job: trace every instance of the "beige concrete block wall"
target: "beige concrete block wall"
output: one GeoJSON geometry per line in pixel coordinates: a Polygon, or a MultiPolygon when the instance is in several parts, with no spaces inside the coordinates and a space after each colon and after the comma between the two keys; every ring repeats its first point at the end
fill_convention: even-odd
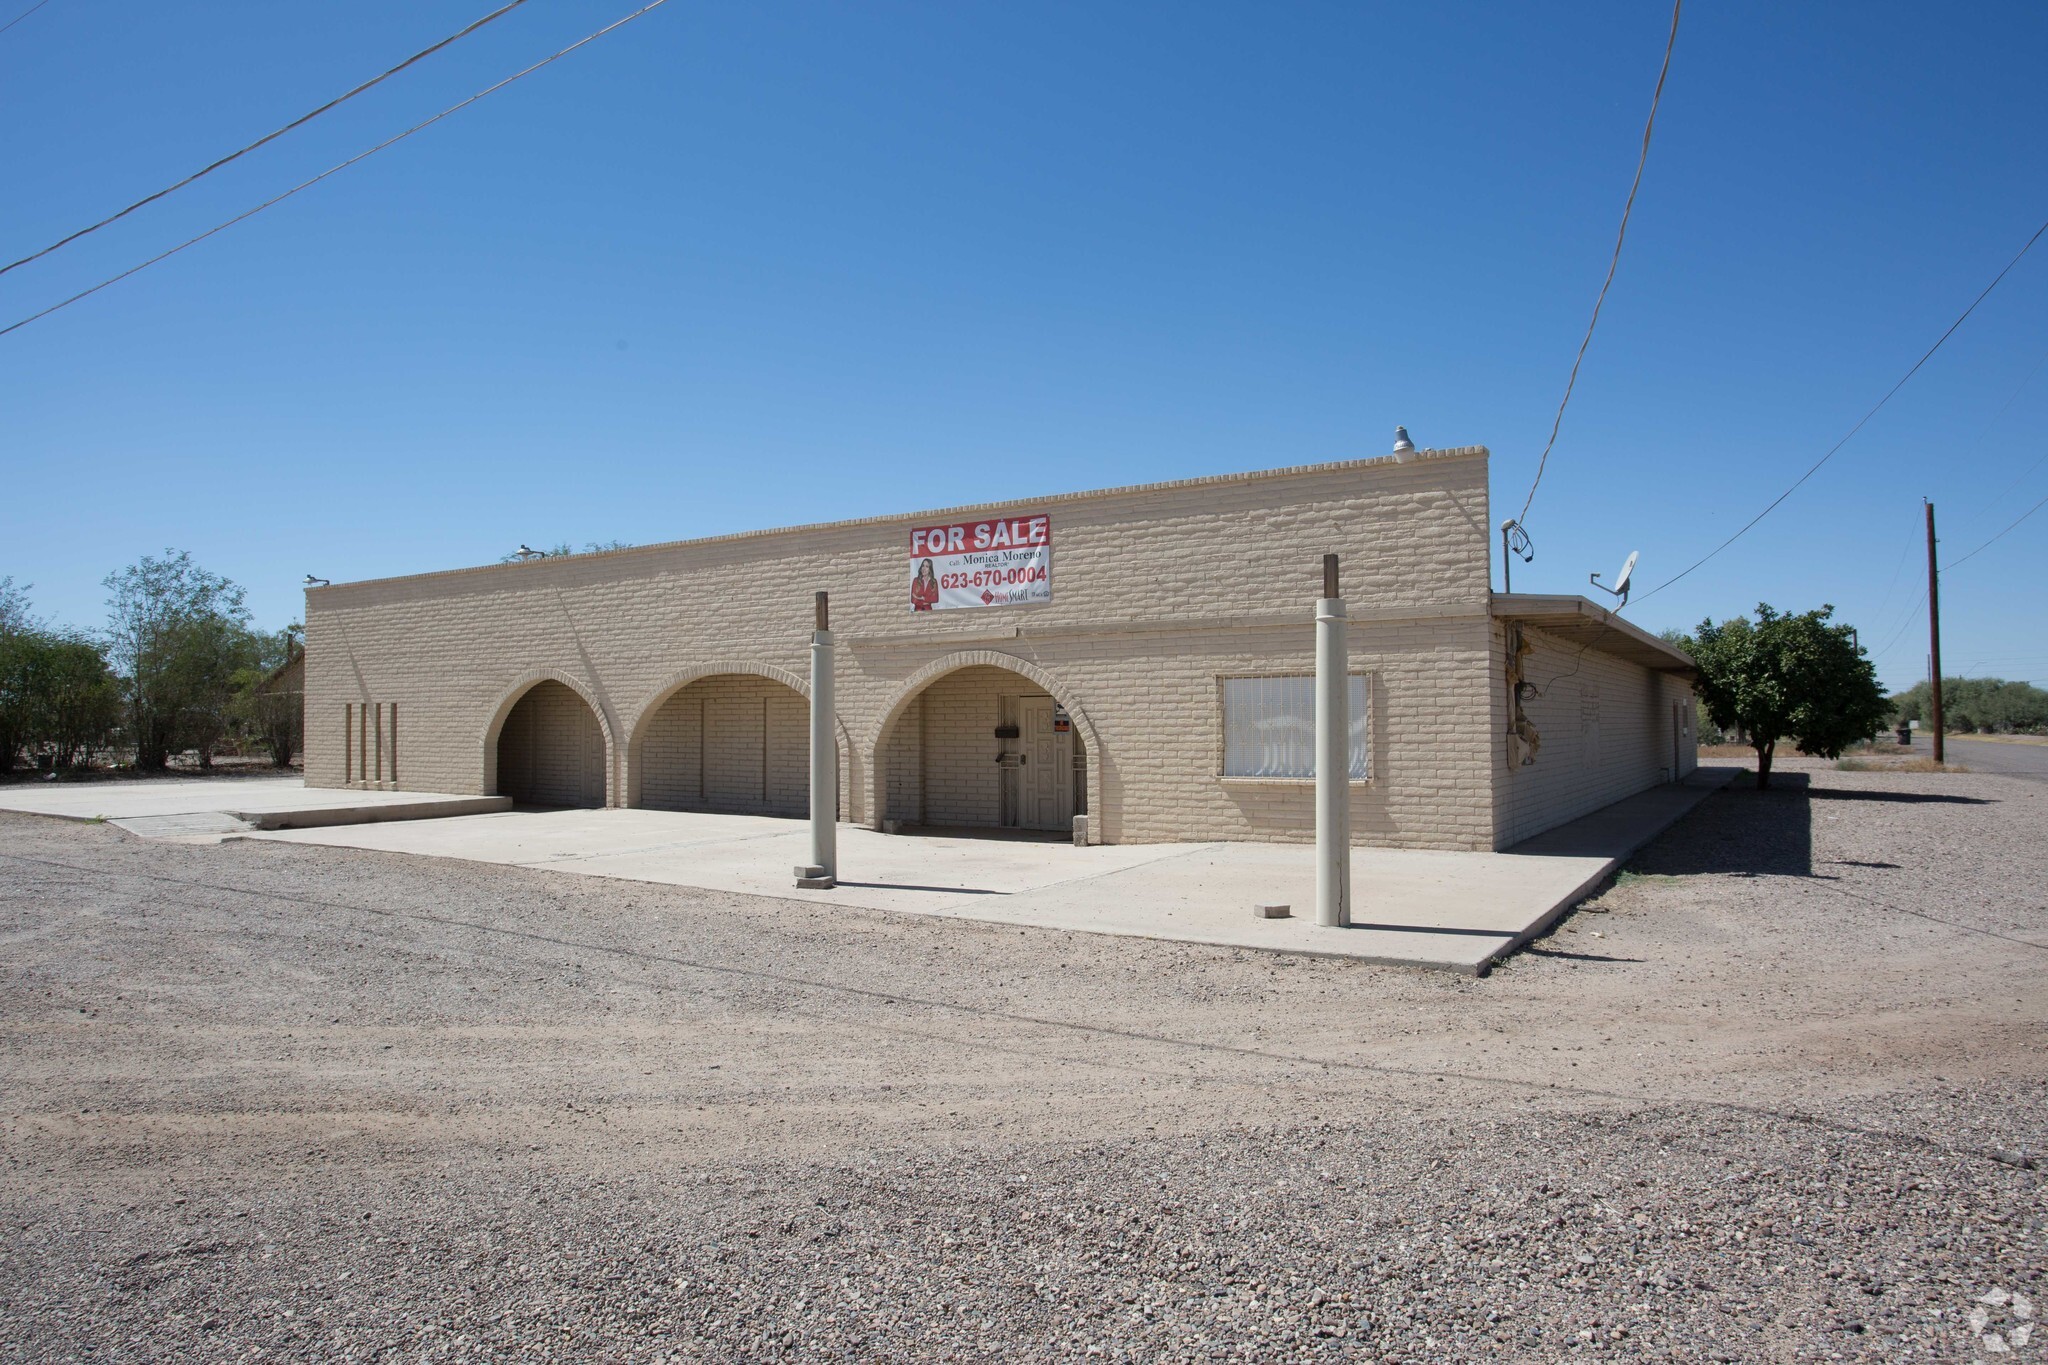
{"type": "Polygon", "coordinates": [[[692,682],[674,694],[644,720],[641,748],[641,805],[649,808],[798,817],[808,814],[808,705],[804,697],[786,684],[754,675],[722,674],[692,682]]]}
{"type": "MultiPolygon", "coordinates": [[[[1523,709],[1543,740],[1532,765],[1508,767],[1503,724],[1496,726],[1494,769],[1498,773],[1499,847],[1508,847],[1541,831],[1692,771],[1695,747],[1681,720],[1675,745],[1673,707],[1690,708],[1692,694],[1686,680],[1524,626],[1526,638],[1535,646],[1524,663],[1524,679],[1538,689],[1523,709]]],[[[1498,624],[1494,630],[1495,677],[1502,677],[1507,635],[1498,624]]],[[[1505,682],[1497,684],[1496,717],[1505,711],[1505,682]]]]}
{"type": "Polygon", "coordinates": [[[813,527],[314,589],[308,594],[308,785],[342,783],[341,707],[373,698],[402,704],[407,788],[477,793],[498,787],[496,734],[524,689],[546,679],[578,693],[597,717],[610,803],[645,801],[653,721],[676,691],[707,671],[748,672],[803,686],[813,590],[831,590],[837,638],[843,817],[871,823],[894,788],[876,783],[876,747],[910,697],[953,664],[1007,663],[1067,706],[1090,757],[1089,801],[1098,838],[1310,838],[1310,786],[1224,784],[1220,777],[1220,673],[1312,668],[1311,612],[1323,552],[1339,552],[1354,618],[1354,664],[1375,672],[1376,781],[1359,805],[1361,840],[1424,847],[1485,847],[1491,835],[1486,627],[1488,547],[1485,452],[1477,448],[1395,461],[1361,461],[813,527]],[[1038,606],[923,614],[908,611],[908,533],[911,526],[1027,512],[1051,517],[1053,602],[1038,606]]]}
{"type": "Polygon", "coordinates": [[[522,804],[574,807],[595,807],[604,805],[604,741],[594,714],[583,700],[564,685],[547,680],[524,694],[510,713],[500,739],[500,790],[522,804]]]}
{"type": "MultiPolygon", "coordinates": [[[[933,801],[945,763],[930,759],[936,733],[951,733],[978,810],[995,810],[1000,791],[992,759],[999,698],[1046,691],[1087,714],[1088,731],[1079,733],[1110,842],[1144,842],[1191,838],[1304,841],[1313,839],[1313,781],[1223,778],[1222,678],[1252,675],[1313,674],[1313,619],[1305,608],[1294,623],[1102,638],[1035,639],[1015,665],[1057,680],[1051,689],[984,664],[947,675],[921,694],[927,759],[921,764],[929,823],[994,822],[933,801]]],[[[1493,833],[1487,709],[1488,617],[1476,613],[1418,621],[1353,623],[1350,667],[1369,676],[1373,780],[1353,786],[1354,834],[1359,843],[1414,847],[1490,848],[1493,833]]],[[[886,744],[890,818],[916,820],[909,797],[919,786],[907,777],[917,719],[907,712],[886,744]]],[[[893,646],[865,652],[863,670],[882,676],[915,678],[915,651],[893,646]]]]}
{"type": "Polygon", "coordinates": [[[1001,817],[1001,778],[993,756],[1001,746],[991,732],[1002,722],[1004,698],[1039,691],[1018,674],[983,664],[950,673],[932,683],[920,698],[920,713],[916,719],[918,780],[923,812],[922,824],[997,826],[1001,817]]]}
{"type": "MultiPolygon", "coordinates": [[[[1045,688],[1007,668],[979,663],[944,675],[931,683],[897,721],[881,744],[888,819],[931,825],[997,826],[1002,820],[1002,770],[994,759],[1004,746],[993,734],[997,726],[1015,721],[1017,699],[1050,695],[1045,688]]],[[[1085,749],[1085,741],[1076,741],[1075,750],[1085,749]]]]}
{"type": "Polygon", "coordinates": [[[925,823],[923,747],[924,696],[919,696],[908,703],[878,750],[875,764],[885,778],[885,797],[882,809],[886,819],[915,824],[925,823]]]}

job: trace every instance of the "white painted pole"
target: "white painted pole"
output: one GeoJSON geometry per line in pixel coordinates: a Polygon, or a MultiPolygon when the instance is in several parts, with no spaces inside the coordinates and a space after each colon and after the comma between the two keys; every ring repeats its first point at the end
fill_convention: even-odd
{"type": "Polygon", "coordinates": [[[834,642],[828,627],[825,594],[818,594],[818,616],[811,646],[810,692],[810,808],[811,864],[822,871],[816,874],[829,881],[836,879],[837,756],[834,729],[834,642]]]}
{"type": "Polygon", "coordinates": [[[1350,923],[1351,893],[1351,863],[1349,793],[1350,742],[1348,652],[1345,602],[1337,594],[1335,555],[1325,557],[1325,595],[1316,606],[1316,703],[1315,710],[1317,893],[1317,923],[1322,926],[1347,927],[1350,923]]]}

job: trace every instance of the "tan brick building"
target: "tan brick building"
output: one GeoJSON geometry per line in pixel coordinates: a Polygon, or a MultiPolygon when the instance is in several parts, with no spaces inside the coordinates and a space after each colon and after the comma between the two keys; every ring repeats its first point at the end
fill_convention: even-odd
{"type": "Polygon", "coordinates": [[[1083,813],[1093,841],[1308,840],[1314,833],[1305,733],[1321,555],[1341,555],[1355,701],[1352,810],[1358,843],[1491,850],[1692,769],[1690,661],[1583,598],[1492,594],[1486,450],[1470,447],[729,536],[311,589],[307,605],[307,783],[507,794],[527,803],[802,815],[808,799],[806,674],[814,590],[830,591],[836,640],[842,819],[873,826],[1068,828],[1083,813]],[[975,554],[991,527],[1021,548],[975,554]]]}

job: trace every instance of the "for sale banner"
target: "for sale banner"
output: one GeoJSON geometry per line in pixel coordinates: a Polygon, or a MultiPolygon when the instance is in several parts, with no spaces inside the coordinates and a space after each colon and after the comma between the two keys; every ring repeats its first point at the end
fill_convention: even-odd
{"type": "Polygon", "coordinates": [[[1051,537],[1048,516],[1025,514],[911,530],[910,542],[910,602],[912,612],[1050,602],[1051,537]]]}

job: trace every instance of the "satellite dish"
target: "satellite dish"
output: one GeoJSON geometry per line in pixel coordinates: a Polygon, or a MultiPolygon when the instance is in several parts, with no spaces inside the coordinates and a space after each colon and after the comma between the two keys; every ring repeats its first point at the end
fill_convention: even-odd
{"type": "Polygon", "coordinates": [[[1625,605],[1627,601],[1633,572],[1639,557],[1639,552],[1630,552],[1612,587],[1600,582],[1600,576],[1596,571],[1590,575],[1591,583],[1619,599],[1621,604],[1625,605]]]}

